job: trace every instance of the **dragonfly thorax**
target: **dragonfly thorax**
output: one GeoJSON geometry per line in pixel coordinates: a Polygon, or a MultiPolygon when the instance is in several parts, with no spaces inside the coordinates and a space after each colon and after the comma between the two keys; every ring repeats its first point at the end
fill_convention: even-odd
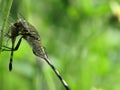
{"type": "Polygon", "coordinates": [[[44,47],[41,46],[41,42],[40,41],[35,39],[32,37],[26,36],[25,39],[29,44],[32,48],[33,51],[35,55],[42,57],[46,54],[45,53],[42,49],[44,47]]]}

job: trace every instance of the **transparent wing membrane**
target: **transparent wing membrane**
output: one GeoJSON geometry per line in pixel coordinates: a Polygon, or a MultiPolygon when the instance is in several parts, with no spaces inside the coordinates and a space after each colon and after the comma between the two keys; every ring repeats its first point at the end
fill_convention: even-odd
{"type": "MultiPolygon", "coordinates": [[[[1,43],[2,41],[2,46],[4,46],[9,47],[11,44],[11,27],[10,29],[11,24],[15,22],[15,20],[10,16],[9,16],[6,27],[5,28],[3,33],[2,31],[2,27],[4,19],[4,14],[1,15],[0,13],[0,38],[1,38],[1,34],[3,34],[2,40],[3,39],[4,40],[0,41],[1,43]]],[[[5,47],[0,47],[3,48],[5,47]]],[[[1,39],[0,39],[0,40],[1,40],[1,39]]]]}

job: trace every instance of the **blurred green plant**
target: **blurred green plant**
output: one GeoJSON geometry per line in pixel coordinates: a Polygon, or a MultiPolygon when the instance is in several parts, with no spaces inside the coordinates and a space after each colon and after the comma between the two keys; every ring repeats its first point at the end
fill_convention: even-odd
{"type": "MultiPolygon", "coordinates": [[[[53,63],[54,63],[70,86],[72,90],[119,90],[120,86],[120,80],[119,76],[120,76],[119,70],[120,66],[120,37],[119,22],[114,23],[111,22],[109,17],[113,15],[110,6],[111,1],[105,0],[59,0],[32,0],[34,1],[26,0],[18,1],[20,0],[14,0],[11,10],[12,17],[14,18],[18,12],[22,13],[27,19],[30,23],[36,27],[39,32],[41,36],[43,45],[46,47],[48,55],[53,63]]],[[[14,67],[15,67],[12,73],[8,73],[7,62],[9,59],[7,52],[1,53],[0,60],[0,90],[29,90],[62,90],[64,89],[57,78],[48,66],[42,62],[38,62],[35,58],[31,51],[31,49],[24,40],[20,47],[19,51],[15,53],[14,67]],[[1,68],[2,64],[4,66],[1,68]]],[[[0,7],[7,7],[7,4],[1,4],[2,2],[7,3],[7,0],[1,0],[0,5],[0,7]]],[[[114,0],[118,3],[120,3],[119,0],[114,0]]]]}
{"type": "MultiPolygon", "coordinates": [[[[10,11],[12,5],[13,0],[9,0],[10,1],[2,0],[0,4],[1,6],[0,7],[1,9],[0,9],[0,12],[4,12],[5,13],[5,16],[3,17],[4,19],[3,19],[4,20],[2,26],[1,30],[0,30],[0,53],[1,53],[1,47],[2,47],[3,38],[4,38],[4,30],[5,30],[7,24],[8,18],[9,17],[10,11]],[[6,4],[7,7],[6,7],[6,9],[5,9],[5,6],[3,6],[4,5],[4,3],[6,4]]],[[[1,17],[2,15],[0,15],[1,17]]],[[[2,14],[2,13],[1,14],[2,14]]]]}

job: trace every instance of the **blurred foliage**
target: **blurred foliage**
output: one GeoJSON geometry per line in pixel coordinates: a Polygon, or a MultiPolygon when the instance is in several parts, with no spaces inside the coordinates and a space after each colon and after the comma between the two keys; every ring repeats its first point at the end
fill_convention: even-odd
{"type": "MultiPolygon", "coordinates": [[[[0,54],[1,52],[1,48],[3,44],[2,42],[3,42],[4,35],[4,31],[7,25],[8,20],[10,12],[12,5],[13,0],[9,0],[6,11],[6,14],[3,22],[2,27],[0,31],[0,54]]],[[[1,8],[2,8],[2,7],[1,6],[1,8]]],[[[2,10],[1,11],[2,13],[2,10]]]]}
{"type": "MultiPolygon", "coordinates": [[[[60,72],[71,88],[71,90],[119,90],[120,86],[120,54],[120,24],[119,20],[120,14],[120,5],[119,7],[120,1],[118,0],[114,0],[114,2],[111,0],[14,0],[11,10],[10,18],[16,20],[17,13],[21,13],[31,24],[35,26],[41,36],[43,45],[46,47],[48,55],[51,61],[57,68],[60,72]]],[[[64,90],[64,88],[49,66],[38,58],[34,56],[31,49],[24,39],[18,51],[15,52],[14,56],[13,67],[13,71],[11,72],[8,71],[9,56],[10,52],[2,52],[0,55],[0,90],[59,90],[64,90]]],[[[7,0],[0,0],[0,29],[1,29],[5,13],[7,12],[6,9],[8,2],[7,0]]],[[[5,37],[3,42],[7,43],[6,42],[5,37]]]]}

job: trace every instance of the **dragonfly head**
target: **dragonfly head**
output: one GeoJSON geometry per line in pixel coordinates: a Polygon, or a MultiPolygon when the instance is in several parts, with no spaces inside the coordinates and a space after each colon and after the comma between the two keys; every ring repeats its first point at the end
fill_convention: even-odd
{"type": "Polygon", "coordinates": [[[19,34],[22,35],[28,34],[30,32],[29,29],[25,28],[28,27],[24,25],[28,25],[27,24],[25,20],[23,21],[24,20],[20,20],[18,21],[15,23],[14,22],[14,27],[19,34]]]}

